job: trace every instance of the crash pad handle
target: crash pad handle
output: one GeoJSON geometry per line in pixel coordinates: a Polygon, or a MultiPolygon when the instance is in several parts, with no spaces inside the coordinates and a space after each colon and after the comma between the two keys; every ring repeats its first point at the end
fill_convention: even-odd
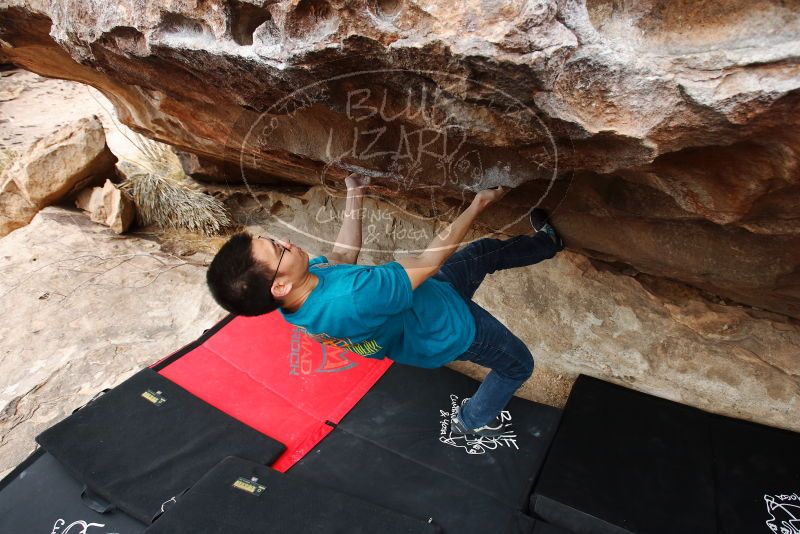
{"type": "Polygon", "coordinates": [[[115,505],[107,501],[93,492],[84,484],[81,494],[81,499],[86,506],[92,510],[100,514],[105,514],[115,509],[115,505]]]}
{"type": "Polygon", "coordinates": [[[176,495],[169,499],[163,503],[160,510],[153,515],[150,522],[153,523],[162,515],[171,504],[177,503],[177,499],[182,496],[190,490],[189,486],[176,495]]]}
{"type": "Polygon", "coordinates": [[[98,398],[106,393],[112,389],[110,388],[106,388],[101,391],[97,393],[88,401],[83,405],[79,407],[74,409],[72,412],[73,414],[87,406],[93,402],[98,398]]]}

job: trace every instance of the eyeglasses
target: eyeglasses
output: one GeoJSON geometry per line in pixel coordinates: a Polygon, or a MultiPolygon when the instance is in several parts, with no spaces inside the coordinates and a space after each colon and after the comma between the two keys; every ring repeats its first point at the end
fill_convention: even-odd
{"type": "Polygon", "coordinates": [[[274,239],[266,237],[260,235],[256,237],[259,239],[266,239],[272,242],[273,245],[281,247],[281,252],[278,263],[275,270],[275,274],[272,279],[270,285],[270,291],[278,274],[278,270],[284,254],[287,248],[279,243],[277,243],[274,239]]]}

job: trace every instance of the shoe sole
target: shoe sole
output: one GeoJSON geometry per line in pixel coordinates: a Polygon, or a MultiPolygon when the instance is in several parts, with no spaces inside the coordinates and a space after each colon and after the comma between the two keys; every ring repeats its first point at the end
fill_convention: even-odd
{"type": "MultiPolygon", "coordinates": [[[[529,213],[529,222],[532,228],[536,233],[540,230],[536,228],[536,226],[534,222],[534,211],[539,210],[541,209],[539,208],[533,208],[529,213]]],[[[545,213],[545,218],[543,222],[541,224],[540,228],[549,222],[549,215],[545,213]]],[[[540,210],[543,211],[545,210],[540,210]]]]}
{"type": "MultiPolygon", "coordinates": [[[[499,437],[503,435],[505,431],[499,430],[494,430],[489,433],[485,433],[483,434],[471,432],[467,430],[462,431],[454,428],[453,423],[451,418],[450,427],[450,434],[460,436],[469,436],[490,438],[499,437]]],[[[460,417],[460,410],[464,402],[469,399],[464,399],[459,407],[457,412],[460,417]]]]}
{"type": "MultiPolygon", "coordinates": [[[[549,214],[547,214],[539,229],[537,229],[533,219],[533,214],[534,210],[540,208],[536,208],[529,212],[529,222],[534,232],[539,232],[543,226],[550,223],[550,219],[549,214]]],[[[565,247],[563,239],[560,235],[556,234],[558,240],[555,244],[557,248],[557,251],[562,251],[565,247]]]]}
{"type": "Polygon", "coordinates": [[[504,432],[500,431],[496,433],[486,434],[477,434],[469,432],[465,432],[457,431],[453,430],[451,426],[450,434],[457,436],[469,436],[479,438],[498,438],[502,436],[504,432]]]}

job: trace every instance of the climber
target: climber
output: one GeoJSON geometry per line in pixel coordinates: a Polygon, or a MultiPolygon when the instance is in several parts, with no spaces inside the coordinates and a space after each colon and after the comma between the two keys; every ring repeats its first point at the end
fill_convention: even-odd
{"type": "Polygon", "coordinates": [[[347,196],[344,220],[331,253],[311,259],[306,251],[287,240],[275,240],[242,232],[233,236],[223,245],[209,266],[206,279],[214,299],[225,309],[239,315],[260,315],[278,309],[287,321],[322,343],[337,346],[369,358],[388,358],[400,363],[434,369],[454,360],[469,360],[491,370],[474,395],[462,401],[451,418],[451,433],[491,437],[501,433],[495,419],[517,389],[533,372],[533,358],[525,344],[471,298],[486,275],[502,269],[532,265],[554,256],[564,245],[542,209],[532,209],[529,215],[534,235],[521,235],[505,240],[486,238],[472,242],[455,252],[479,214],[509,191],[502,187],[479,191],[467,209],[434,238],[421,254],[374,266],[355,265],[361,248],[362,201],[369,179],[353,174],[346,178],[347,196]]]}

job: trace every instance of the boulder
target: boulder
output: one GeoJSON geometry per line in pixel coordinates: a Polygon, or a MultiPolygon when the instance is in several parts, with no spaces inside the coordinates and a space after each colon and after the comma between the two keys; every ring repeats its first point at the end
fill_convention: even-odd
{"type": "Polygon", "coordinates": [[[104,223],[106,219],[106,215],[104,193],[104,188],[98,187],[82,189],[77,195],[75,201],[75,206],[87,212],[91,221],[98,223],[104,223]]]}
{"type": "Polygon", "coordinates": [[[15,312],[5,314],[0,329],[0,478],[36,448],[34,437],[87,402],[102,389],[116,385],[139,370],[196,338],[228,313],[216,305],[205,284],[205,270],[210,257],[198,251],[190,261],[161,251],[155,241],[132,236],[122,239],[106,227],[92,222],[75,209],[52,206],[40,210],[30,223],[0,239],[0,307],[15,312]]]}
{"type": "Polygon", "coordinates": [[[35,142],[3,169],[0,181],[0,237],[28,223],[41,208],[53,204],[112,173],[116,158],[108,149],[102,124],[97,117],[93,116],[67,124],[35,142]]]}
{"type": "Polygon", "coordinates": [[[0,236],[5,235],[30,221],[39,209],[33,204],[28,200],[14,180],[12,174],[8,172],[3,172],[0,176],[0,236]]]}
{"type": "Polygon", "coordinates": [[[551,207],[572,250],[655,276],[672,278],[735,301],[800,318],[800,127],[800,39],[800,11],[795,4],[761,0],[679,1],[541,0],[397,1],[280,0],[266,3],[214,0],[201,3],[156,1],[144,9],[76,0],[66,9],[58,3],[12,0],[0,6],[0,44],[9,59],[39,73],[91,83],[110,98],[124,124],[218,166],[225,161],[239,171],[226,174],[225,183],[257,183],[261,175],[307,185],[339,182],[353,169],[370,174],[386,195],[416,204],[420,214],[446,210],[480,188],[500,184],[517,186],[493,224],[508,234],[525,230],[518,222],[534,203],[551,207]]]}
{"type": "MultiPolygon", "coordinates": [[[[200,156],[186,151],[177,151],[177,155],[184,173],[199,181],[222,183],[230,182],[233,177],[244,174],[248,182],[252,184],[275,184],[281,182],[276,177],[248,167],[244,173],[237,163],[226,161],[218,161],[200,156]]],[[[240,178],[236,180],[237,184],[241,179],[240,178]]]]}
{"type": "MultiPolygon", "coordinates": [[[[796,320],[713,298],[690,286],[620,268],[566,250],[537,265],[488,274],[474,298],[527,344],[536,362],[534,374],[517,395],[554,405],[564,403],[574,377],[582,373],[716,413],[800,431],[800,327],[796,320]]],[[[229,193],[209,187],[212,193],[226,196],[229,209],[256,235],[284,236],[309,251],[324,255],[337,235],[344,207],[344,198],[333,198],[320,186],[301,194],[265,190],[252,195],[245,188],[229,193]]],[[[358,263],[382,263],[396,258],[390,251],[410,249],[421,234],[430,239],[433,229],[413,214],[398,215],[396,206],[367,197],[364,215],[364,245],[358,263]],[[392,230],[373,232],[374,225],[384,225],[392,230]]],[[[448,365],[482,380],[488,370],[468,362],[455,362],[448,365]]],[[[468,237],[483,237],[480,232],[468,237]]]]}
{"type": "MultiPolygon", "coordinates": [[[[197,156],[198,178],[209,180],[208,191],[225,196],[241,224],[270,227],[311,251],[325,252],[339,227],[343,178],[353,170],[372,177],[372,210],[365,224],[363,261],[386,261],[394,250],[417,251],[440,223],[451,219],[477,189],[502,184],[517,188],[481,218],[476,235],[529,233],[525,213],[536,203],[548,208],[570,251],[528,271],[493,275],[477,298],[528,343],[537,359],[537,372],[523,393],[561,400],[572,376],[583,372],[717,412],[798,430],[797,320],[800,316],[800,47],[800,11],[795,4],[757,0],[688,1],[536,0],[398,1],[278,0],[265,3],[213,0],[200,3],[152,1],[146,9],[76,0],[66,9],[58,2],[8,0],[0,8],[0,46],[11,61],[43,75],[80,81],[100,89],[114,105],[121,121],[137,131],[197,156]],[[269,194],[257,186],[262,175],[288,182],[269,194]]],[[[24,198],[15,192],[14,205],[24,211],[24,198]]]]}
{"type": "Polygon", "coordinates": [[[87,212],[92,221],[109,226],[115,233],[120,234],[128,230],[135,218],[135,204],[130,194],[117,188],[110,180],[106,180],[104,186],[84,189],[77,196],[75,202],[76,206],[87,212]]]}

